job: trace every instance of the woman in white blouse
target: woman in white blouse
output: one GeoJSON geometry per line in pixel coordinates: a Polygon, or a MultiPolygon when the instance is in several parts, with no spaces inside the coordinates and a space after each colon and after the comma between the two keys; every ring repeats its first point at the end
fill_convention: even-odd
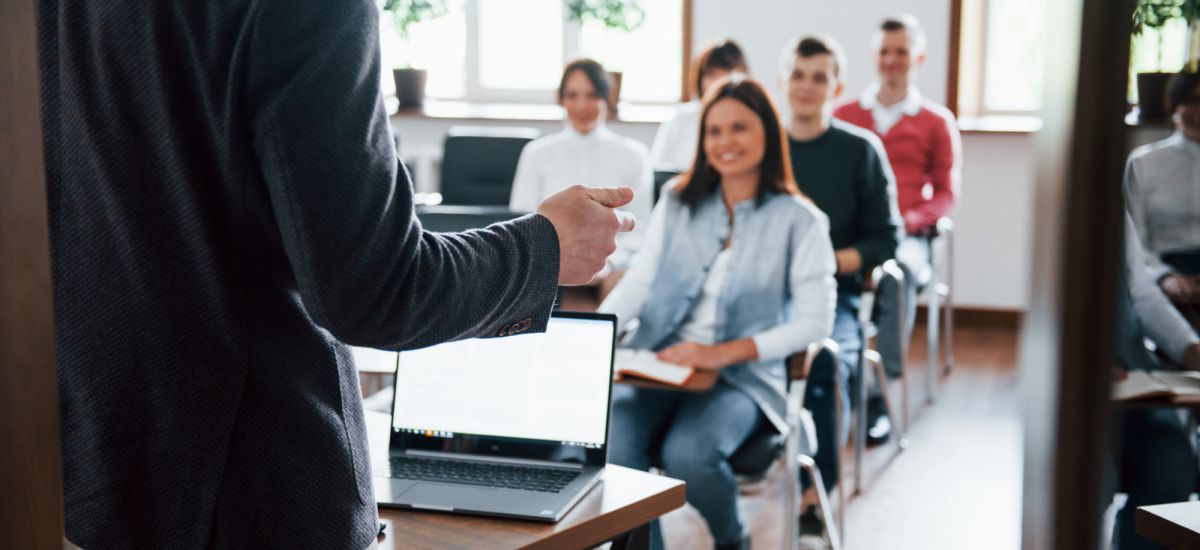
{"type": "MultiPolygon", "coordinates": [[[[579,59],[568,64],[564,69],[558,90],[559,103],[564,109],[566,118],[564,131],[534,140],[524,148],[519,159],[510,199],[510,208],[519,211],[534,211],[538,203],[547,196],[575,184],[602,187],[627,186],[634,189],[635,197],[626,209],[642,220],[648,219],[652,204],[653,178],[646,147],[638,141],[612,133],[605,125],[610,87],[608,75],[599,63],[590,59],[579,59]]],[[[610,268],[622,270],[636,247],[639,231],[618,236],[618,250],[610,260],[610,268]]]]}
{"type": "Polygon", "coordinates": [[[1168,92],[1177,130],[1172,136],[1162,141],[1140,147],[1131,153],[1125,170],[1125,189],[1128,208],[1145,249],[1145,268],[1195,326],[1200,326],[1200,74],[1183,72],[1173,78],[1168,92]]]}
{"type": "MultiPolygon", "coordinates": [[[[643,245],[624,277],[598,310],[617,314],[620,330],[639,325],[622,345],[656,352],[660,361],[719,371],[717,383],[705,393],[673,392],[619,385],[614,390],[609,456],[614,464],[645,470],[656,455],[668,475],[687,481],[687,499],[706,520],[718,548],[748,548],[748,535],[737,506],[737,484],[727,460],[740,445],[764,424],[786,434],[785,358],[830,335],[835,306],[834,257],[826,217],[800,193],[794,181],[787,144],[774,107],[761,85],[738,74],[712,85],[701,112],[704,129],[693,166],[664,191],[650,219],[643,245]]],[[[652,526],[652,546],[661,547],[661,534],[652,526]]]]}
{"type": "Polygon", "coordinates": [[[651,163],[655,170],[682,171],[690,167],[695,156],[698,139],[700,112],[700,98],[709,85],[735,72],[748,73],[748,66],[743,53],[739,46],[731,40],[725,39],[710,44],[694,60],[691,69],[691,93],[693,100],[681,105],[672,118],[662,123],[657,133],[650,152],[651,163]]]}

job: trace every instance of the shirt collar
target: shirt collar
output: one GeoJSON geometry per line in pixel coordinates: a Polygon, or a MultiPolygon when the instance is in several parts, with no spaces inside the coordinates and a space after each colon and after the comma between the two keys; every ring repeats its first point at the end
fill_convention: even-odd
{"type": "MultiPolygon", "coordinates": [[[[906,96],[898,105],[902,113],[908,116],[914,116],[918,114],[920,110],[923,97],[915,85],[909,85],[907,89],[906,96]]],[[[872,82],[863,92],[859,99],[860,106],[866,110],[872,110],[879,106],[877,96],[880,89],[878,82],[872,82]]]]}
{"type": "Polygon", "coordinates": [[[564,119],[564,128],[566,133],[575,139],[582,140],[594,140],[599,138],[609,132],[603,119],[598,122],[596,127],[592,131],[587,134],[583,134],[577,131],[570,121],[564,119]]]}
{"type": "Polygon", "coordinates": [[[1171,140],[1173,145],[1186,153],[1194,155],[1200,155],[1200,142],[1194,141],[1189,139],[1183,135],[1182,131],[1176,130],[1169,139],[1171,140]]]}

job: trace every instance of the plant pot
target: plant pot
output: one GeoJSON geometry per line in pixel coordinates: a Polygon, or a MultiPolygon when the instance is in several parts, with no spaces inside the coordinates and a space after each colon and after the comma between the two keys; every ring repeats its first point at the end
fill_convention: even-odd
{"type": "Polygon", "coordinates": [[[623,73],[621,72],[608,71],[608,75],[610,79],[611,83],[610,91],[608,101],[610,108],[608,118],[612,119],[616,118],[618,109],[623,73]]]}
{"type": "Polygon", "coordinates": [[[1139,113],[1139,120],[1143,122],[1149,122],[1166,120],[1170,116],[1167,105],[1167,86],[1174,73],[1137,73],[1137,82],[1139,113]]]}
{"type": "Polygon", "coordinates": [[[400,108],[422,107],[425,95],[425,87],[427,79],[427,70],[421,69],[394,69],[393,73],[396,89],[396,93],[400,108]]]}

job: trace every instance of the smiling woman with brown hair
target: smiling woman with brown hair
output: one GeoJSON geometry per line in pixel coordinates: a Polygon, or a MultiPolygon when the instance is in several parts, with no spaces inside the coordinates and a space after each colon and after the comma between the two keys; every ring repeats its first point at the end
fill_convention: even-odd
{"type": "MultiPolygon", "coordinates": [[[[749,548],[746,527],[736,508],[737,486],[728,462],[730,455],[766,421],[777,430],[785,431],[784,358],[829,335],[834,310],[834,259],[826,219],[796,188],[778,114],[761,85],[740,75],[716,82],[704,97],[701,122],[703,126],[692,168],[675,181],[654,209],[640,253],[632,259],[631,268],[599,310],[616,314],[623,329],[635,318],[639,325],[623,345],[656,351],[661,361],[721,372],[715,386],[704,394],[687,394],[620,386],[614,392],[610,462],[646,471],[652,455],[660,455],[666,473],[688,482],[688,500],[705,518],[719,548],[749,548]]],[[[654,543],[661,547],[661,534],[654,528],[654,543]]]]}

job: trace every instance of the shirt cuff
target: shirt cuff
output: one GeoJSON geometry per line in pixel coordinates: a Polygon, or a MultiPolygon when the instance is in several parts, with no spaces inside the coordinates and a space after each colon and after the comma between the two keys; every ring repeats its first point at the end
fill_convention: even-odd
{"type": "Polygon", "coordinates": [[[757,361],[766,361],[783,358],[788,356],[795,352],[794,348],[794,344],[789,337],[791,335],[781,332],[773,330],[758,334],[752,337],[755,344],[758,357],[757,361]]]}

